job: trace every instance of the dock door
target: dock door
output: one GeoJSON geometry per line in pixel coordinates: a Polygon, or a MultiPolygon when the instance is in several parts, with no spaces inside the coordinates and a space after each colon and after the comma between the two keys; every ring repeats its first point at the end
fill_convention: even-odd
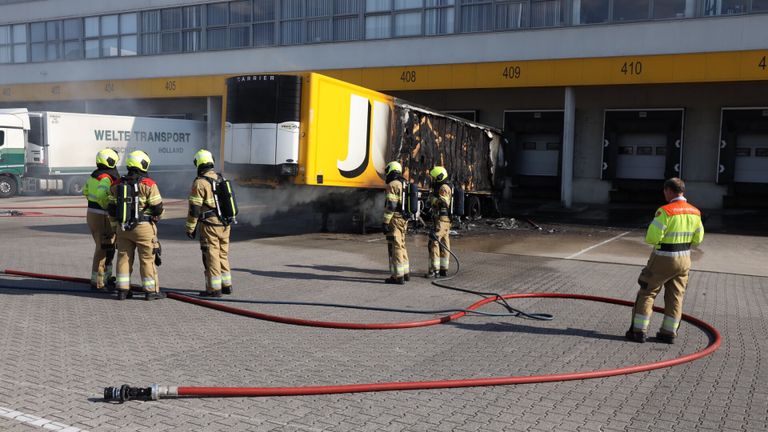
{"type": "Polygon", "coordinates": [[[768,208],[768,108],[723,108],[721,112],[721,127],[717,179],[718,184],[728,185],[728,192],[724,199],[723,206],[729,208],[768,208]]]}
{"type": "Polygon", "coordinates": [[[605,110],[604,117],[602,168],[602,179],[612,181],[610,196],[611,202],[654,202],[659,200],[663,182],[668,177],[681,177],[684,117],[684,109],[657,109],[605,110]]]}
{"type": "Polygon", "coordinates": [[[508,140],[505,156],[507,167],[507,176],[515,187],[510,190],[509,199],[524,198],[551,200],[559,200],[561,192],[561,161],[563,134],[563,110],[553,110],[551,111],[504,111],[504,130],[508,140]]]}

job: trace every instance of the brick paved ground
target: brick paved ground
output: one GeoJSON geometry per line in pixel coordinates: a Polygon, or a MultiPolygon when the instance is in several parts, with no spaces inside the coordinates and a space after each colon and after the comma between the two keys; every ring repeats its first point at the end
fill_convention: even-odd
{"type": "MultiPolygon", "coordinates": [[[[215,430],[280,431],[457,431],[736,430],[768,430],[768,337],[768,278],[701,271],[693,272],[684,311],[713,323],[724,335],[723,347],[711,356],[682,366],[645,373],[595,380],[513,386],[295,397],[184,399],[108,404],[99,400],[102,388],[110,385],[292,386],[540,374],[611,368],[672,358],[704,348],[708,339],[699,329],[683,323],[679,343],[673,346],[654,343],[639,345],[622,340],[630,319],[630,308],[579,301],[536,299],[513,302],[520,308],[557,315],[552,323],[510,318],[468,318],[441,326],[392,331],[348,331],[291,326],[239,317],[171,300],[119,302],[90,292],[77,284],[0,276],[0,430],[35,430],[35,426],[2,416],[3,407],[77,428],[95,431],[215,430]]],[[[238,226],[232,251],[236,294],[225,299],[228,304],[268,313],[325,320],[357,322],[388,322],[422,319],[431,315],[401,314],[335,308],[266,304],[271,301],[333,302],[418,309],[461,308],[477,300],[473,295],[436,288],[420,277],[404,287],[384,285],[386,246],[377,236],[319,234],[268,238],[238,226]]],[[[470,251],[455,241],[464,269],[457,283],[470,288],[503,292],[571,292],[633,299],[640,266],[470,251]]],[[[81,218],[1,218],[0,223],[0,268],[88,277],[92,243],[81,218]]],[[[180,218],[161,222],[164,258],[159,281],[168,290],[199,290],[204,286],[197,243],[182,240],[180,218]]],[[[423,239],[410,239],[412,266],[422,272],[426,263],[423,239]]],[[[660,325],[660,316],[655,314],[652,325],[660,325]]],[[[496,305],[484,310],[501,311],[496,305]]]]}

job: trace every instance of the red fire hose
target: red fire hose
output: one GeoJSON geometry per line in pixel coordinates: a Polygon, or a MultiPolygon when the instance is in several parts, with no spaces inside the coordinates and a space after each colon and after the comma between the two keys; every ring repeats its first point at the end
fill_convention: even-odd
{"type": "MultiPolygon", "coordinates": [[[[674,366],[699,359],[713,353],[721,344],[721,335],[713,326],[691,315],[683,314],[682,319],[706,332],[710,339],[708,346],[697,352],[672,359],[638,365],[612,369],[526,376],[491,377],[450,380],[377,383],[299,387],[182,387],[153,385],[147,388],[125,386],[105,388],[105,400],[124,401],[134,399],[156,400],[162,398],[185,397],[242,397],[310,395],[362,392],[414,390],[539,383],[599,378],[636,373],[674,366]]],[[[222,305],[209,301],[194,298],[177,293],[167,293],[170,298],[240,315],[288,324],[343,329],[392,329],[430,326],[456,320],[466,314],[462,312],[429,320],[397,323],[379,323],[371,324],[316,321],[270,315],[222,305]]],[[[579,294],[557,293],[520,293],[501,296],[506,299],[533,298],[555,298],[591,301],[628,306],[635,304],[626,300],[579,294]]],[[[40,274],[5,269],[5,274],[88,283],[88,279],[72,277],[40,274]]],[[[495,300],[487,297],[469,306],[466,310],[474,310],[495,300]]],[[[656,312],[664,312],[661,307],[653,307],[656,312]]]]}

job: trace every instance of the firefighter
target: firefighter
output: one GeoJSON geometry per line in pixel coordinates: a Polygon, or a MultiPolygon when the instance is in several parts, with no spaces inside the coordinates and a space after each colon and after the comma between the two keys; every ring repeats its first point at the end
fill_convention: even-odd
{"type": "Polygon", "coordinates": [[[120,177],[116,167],[119,157],[115,150],[107,148],[98,152],[96,156],[96,163],[97,169],[93,171],[83,187],[83,194],[87,199],[87,223],[95,243],[95,249],[93,257],[90,284],[92,290],[102,291],[107,287],[114,288],[114,279],[112,275],[112,267],[115,251],[115,233],[110,223],[107,211],[110,187],[120,177]]]}
{"type": "Polygon", "coordinates": [[[429,174],[432,182],[432,188],[429,200],[433,224],[428,246],[429,256],[429,269],[425,277],[429,278],[446,277],[449,265],[449,257],[450,241],[449,234],[451,227],[451,220],[452,188],[448,181],[448,172],[443,166],[436,166],[431,169],[429,174]]]}
{"type": "Polygon", "coordinates": [[[702,243],[704,231],[699,210],[687,202],[684,196],[685,183],[680,178],[670,178],[664,182],[663,192],[668,204],[659,208],[655,214],[655,218],[648,228],[645,241],[654,247],[647,264],[641,272],[638,281],[640,287],[634,307],[632,323],[625,336],[628,340],[641,343],[645,342],[655,298],[664,287],[664,318],[660,330],[656,336],[661,342],[672,344],[676,336],[682,314],[682,306],[691,263],[690,248],[702,243]]]}
{"type": "Polygon", "coordinates": [[[147,174],[151,161],[147,154],[138,149],[127,156],[126,165],[128,173],[117,181],[110,189],[109,215],[116,220],[117,251],[118,255],[116,284],[118,300],[123,300],[130,295],[130,280],[134,259],[134,252],[138,252],[140,273],[145,300],[153,300],[165,297],[160,293],[156,264],[160,263],[160,246],[157,236],[157,224],[163,212],[163,203],[157,184],[147,174]]]}
{"type": "Polygon", "coordinates": [[[198,224],[200,228],[200,244],[205,276],[206,290],[199,294],[205,297],[220,297],[224,294],[232,294],[233,290],[230,266],[228,258],[230,231],[229,222],[221,214],[221,207],[228,203],[219,201],[214,191],[214,185],[222,180],[214,171],[214,160],[210,151],[200,150],[194,155],[194,164],[197,169],[197,177],[193,182],[189,198],[189,211],[185,226],[187,237],[194,240],[198,224]]]}
{"type": "Polygon", "coordinates": [[[408,182],[402,177],[402,165],[396,161],[391,161],[385,168],[386,180],[386,196],[383,225],[383,230],[388,242],[389,261],[391,276],[383,281],[388,284],[402,284],[410,280],[408,256],[405,243],[405,238],[407,227],[407,218],[403,216],[405,211],[404,192],[408,182]]]}

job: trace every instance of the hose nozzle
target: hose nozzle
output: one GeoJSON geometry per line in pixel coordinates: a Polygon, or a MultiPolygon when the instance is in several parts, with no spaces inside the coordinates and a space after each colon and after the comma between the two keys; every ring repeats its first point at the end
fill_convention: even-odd
{"type": "Polygon", "coordinates": [[[126,384],[119,387],[108,387],[104,388],[104,400],[108,402],[118,402],[122,403],[131,400],[153,400],[158,398],[152,397],[157,393],[152,391],[152,387],[142,388],[130,386],[126,384]]]}

